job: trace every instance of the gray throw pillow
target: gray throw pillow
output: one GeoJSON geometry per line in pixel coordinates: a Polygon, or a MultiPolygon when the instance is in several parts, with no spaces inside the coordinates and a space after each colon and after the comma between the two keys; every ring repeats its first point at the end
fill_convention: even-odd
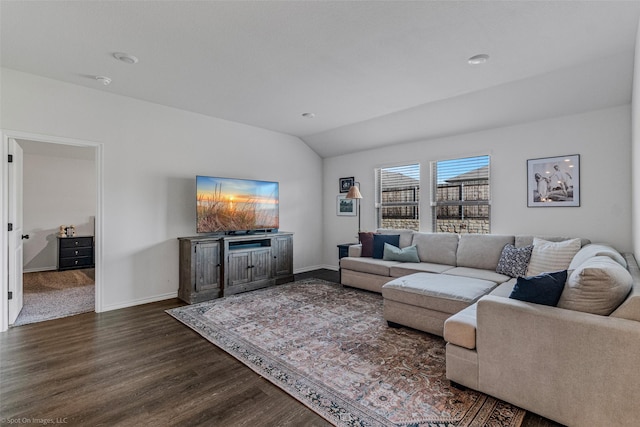
{"type": "Polygon", "coordinates": [[[514,245],[508,244],[503,247],[502,253],[497,265],[496,272],[498,273],[507,275],[511,277],[525,277],[533,249],[533,245],[517,248],[514,245]]]}
{"type": "Polygon", "coordinates": [[[418,255],[417,249],[415,245],[411,246],[401,249],[392,245],[385,243],[384,248],[383,260],[389,261],[412,262],[416,263],[420,262],[418,255]]]}

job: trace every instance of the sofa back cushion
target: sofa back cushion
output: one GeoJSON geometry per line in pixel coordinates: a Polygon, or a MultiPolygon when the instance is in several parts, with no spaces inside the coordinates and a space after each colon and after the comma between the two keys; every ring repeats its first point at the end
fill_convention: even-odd
{"type": "Polygon", "coordinates": [[[400,235],[399,242],[399,248],[404,248],[412,245],[413,235],[416,231],[409,229],[379,229],[375,232],[378,234],[389,235],[400,235]]]}
{"type": "Polygon", "coordinates": [[[582,247],[574,257],[570,263],[569,270],[574,270],[589,259],[595,256],[607,256],[611,258],[622,266],[626,268],[627,264],[624,258],[620,253],[610,246],[603,244],[589,244],[582,247]]]}
{"type": "Polygon", "coordinates": [[[464,234],[460,236],[457,251],[457,266],[490,270],[495,271],[505,245],[509,244],[514,245],[514,235],[482,234],[464,234]]]}
{"type": "Polygon", "coordinates": [[[621,318],[629,320],[640,321],[640,270],[633,254],[627,253],[624,256],[630,273],[633,279],[633,286],[631,291],[627,297],[623,302],[610,316],[612,317],[621,318]]]}
{"type": "Polygon", "coordinates": [[[606,316],[611,314],[622,302],[627,296],[632,287],[633,279],[629,271],[608,256],[597,256],[589,259],[572,272],[568,278],[557,307],[606,316]]]}
{"type": "Polygon", "coordinates": [[[413,235],[413,243],[417,248],[420,261],[428,263],[456,266],[456,256],[459,238],[458,234],[450,233],[434,233],[418,232],[413,235]]]}

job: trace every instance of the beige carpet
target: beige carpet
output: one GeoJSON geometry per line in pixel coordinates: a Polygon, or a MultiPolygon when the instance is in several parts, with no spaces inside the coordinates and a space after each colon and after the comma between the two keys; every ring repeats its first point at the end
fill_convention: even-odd
{"type": "Polygon", "coordinates": [[[88,269],[61,271],[50,271],[26,273],[23,276],[23,308],[13,326],[17,326],[65,317],[95,310],[95,268],[88,269]]]}

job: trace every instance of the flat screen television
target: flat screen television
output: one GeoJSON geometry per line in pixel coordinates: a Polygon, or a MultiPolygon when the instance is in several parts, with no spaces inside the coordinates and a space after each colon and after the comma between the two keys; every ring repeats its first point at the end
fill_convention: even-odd
{"type": "Polygon", "coordinates": [[[203,176],[196,176],[197,207],[197,233],[224,233],[260,231],[273,231],[279,228],[279,183],[275,182],[243,179],[203,176]]]}

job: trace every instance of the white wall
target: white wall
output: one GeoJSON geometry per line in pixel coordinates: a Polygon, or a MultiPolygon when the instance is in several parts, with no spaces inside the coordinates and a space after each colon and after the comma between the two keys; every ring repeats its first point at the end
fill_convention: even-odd
{"type": "Polygon", "coordinates": [[[27,234],[31,237],[24,241],[23,252],[24,272],[56,269],[57,264],[57,236],[60,225],[74,225],[78,236],[94,235],[93,225],[96,209],[96,166],[94,160],[33,154],[25,152],[24,156],[23,183],[23,234],[27,234]]]}
{"type": "Polygon", "coordinates": [[[178,236],[195,235],[195,176],[199,174],[280,181],[280,224],[282,230],[294,232],[294,270],[298,271],[316,266],[321,258],[322,224],[319,219],[323,200],[308,195],[321,193],[322,161],[308,146],[295,137],[90,89],[3,68],[2,75],[1,123],[5,129],[99,142],[103,144],[104,162],[103,310],[111,309],[175,296],[178,285],[178,236]]]}
{"type": "Polygon", "coordinates": [[[632,189],[632,229],[633,251],[636,255],[640,249],[640,24],[639,26],[636,41],[635,62],[633,84],[632,107],[632,189]]]}
{"type": "Polygon", "coordinates": [[[596,241],[607,242],[624,252],[632,250],[631,227],[631,106],[625,105],[581,114],[438,139],[403,144],[325,159],[324,164],[324,220],[325,238],[324,259],[326,264],[337,265],[337,244],[354,240],[358,220],[353,217],[338,217],[335,213],[335,198],[338,193],[338,178],[352,176],[361,182],[362,230],[376,229],[374,202],[374,167],[414,162],[421,163],[421,231],[431,231],[430,199],[430,161],[486,154],[491,155],[491,187],[492,191],[491,232],[498,234],[526,234],[580,236],[596,241]],[[581,171],[581,207],[527,208],[526,159],[579,154],[581,171]]]}

